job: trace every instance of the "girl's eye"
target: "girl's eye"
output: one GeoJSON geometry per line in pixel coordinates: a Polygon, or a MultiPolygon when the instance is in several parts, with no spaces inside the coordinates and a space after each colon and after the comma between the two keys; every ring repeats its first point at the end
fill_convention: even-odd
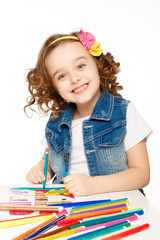
{"type": "Polygon", "coordinates": [[[85,67],[85,64],[80,64],[78,67],[78,69],[81,69],[85,67]]]}
{"type": "Polygon", "coordinates": [[[59,80],[63,79],[67,76],[64,74],[63,74],[59,76],[58,79],[59,80]]]}

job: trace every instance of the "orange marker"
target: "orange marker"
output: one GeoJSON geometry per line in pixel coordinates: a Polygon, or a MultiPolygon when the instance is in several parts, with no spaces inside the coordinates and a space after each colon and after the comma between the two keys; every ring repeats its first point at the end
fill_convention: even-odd
{"type": "Polygon", "coordinates": [[[66,220],[78,218],[80,219],[83,218],[81,219],[88,217],[98,216],[99,215],[112,214],[118,211],[127,211],[128,209],[128,207],[124,206],[126,207],[118,208],[103,210],[99,211],[98,212],[96,208],[95,211],[83,213],[71,215],[68,216],[64,219],[66,220]]]}

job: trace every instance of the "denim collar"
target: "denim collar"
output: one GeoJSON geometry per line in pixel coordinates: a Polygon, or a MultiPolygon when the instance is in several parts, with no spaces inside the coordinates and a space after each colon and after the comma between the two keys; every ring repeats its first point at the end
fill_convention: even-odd
{"type": "MultiPolygon", "coordinates": [[[[102,90],[101,94],[93,111],[89,119],[92,119],[106,121],[110,121],[112,115],[114,104],[114,98],[111,94],[104,90],[102,90]]],[[[63,125],[67,125],[70,130],[72,120],[72,116],[75,108],[75,104],[71,103],[67,109],[64,112],[62,120],[60,123],[59,127],[59,131],[61,131],[62,124],[63,125]]]]}
{"type": "Polygon", "coordinates": [[[75,104],[71,103],[69,106],[64,112],[62,120],[59,125],[59,131],[61,131],[61,127],[64,125],[67,125],[69,129],[71,128],[72,116],[75,108],[75,104]]]}
{"type": "Polygon", "coordinates": [[[90,117],[90,119],[94,119],[98,120],[109,121],[111,118],[113,110],[114,104],[114,99],[113,95],[112,95],[106,91],[102,90],[100,97],[98,100],[96,105],[90,117]]]}

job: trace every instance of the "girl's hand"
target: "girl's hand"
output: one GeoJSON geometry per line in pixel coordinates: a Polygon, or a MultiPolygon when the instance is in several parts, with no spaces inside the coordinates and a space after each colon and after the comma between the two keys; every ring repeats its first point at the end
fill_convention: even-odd
{"type": "Polygon", "coordinates": [[[82,196],[94,194],[94,185],[95,180],[94,177],[91,177],[84,174],[72,174],[74,175],[70,175],[62,179],[65,185],[65,187],[68,191],[70,193],[74,195],[75,196],[82,196]]]}
{"type": "Polygon", "coordinates": [[[28,173],[26,177],[29,182],[33,184],[36,184],[41,183],[45,180],[44,171],[45,155],[46,151],[47,152],[49,153],[48,165],[47,176],[46,182],[50,181],[54,174],[51,168],[50,159],[50,157],[49,149],[46,149],[43,155],[41,160],[40,160],[36,166],[32,167],[30,171],[28,173]]]}
{"type": "MultiPolygon", "coordinates": [[[[32,167],[30,171],[28,173],[26,177],[29,182],[33,184],[37,184],[41,183],[45,180],[44,171],[44,167],[39,164],[35,165],[37,166],[32,167]]],[[[47,172],[47,177],[46,181],[48,182],[52,177],[50,173],[51,172],[47,172]]]]}

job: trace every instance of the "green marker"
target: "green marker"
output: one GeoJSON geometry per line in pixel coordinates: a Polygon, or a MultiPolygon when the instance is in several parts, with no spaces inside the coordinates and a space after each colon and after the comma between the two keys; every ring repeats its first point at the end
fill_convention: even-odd
{"type": "Polygon", "coordinates": [[[114,221],[120,219],[121,219],[135,215],[136,214],[131,214],[133,213],[129,214],[126,216],[127,215],[116,216],[108,218],[103,218],[95,220],[83,222],[82,223],[69,227],[72,229],[80,226],[84,226],[87,227],[95,225],[109,222],[114,221]]]}
{"type": "Polygon", "coordinates": [[[132,225],[129,222],[125,221],[122,223],[120,223],[113,226],[101,228],[101,229],[96,230],[86,233],[82,234],[78,236],[78,235],[75,237],[69,238],[66,240],[82,240],[86,239],[89,240],[94,238],[97,237],[110,233],[120,230],[124,229],[124,227],[128,227],[132,225]]]}

